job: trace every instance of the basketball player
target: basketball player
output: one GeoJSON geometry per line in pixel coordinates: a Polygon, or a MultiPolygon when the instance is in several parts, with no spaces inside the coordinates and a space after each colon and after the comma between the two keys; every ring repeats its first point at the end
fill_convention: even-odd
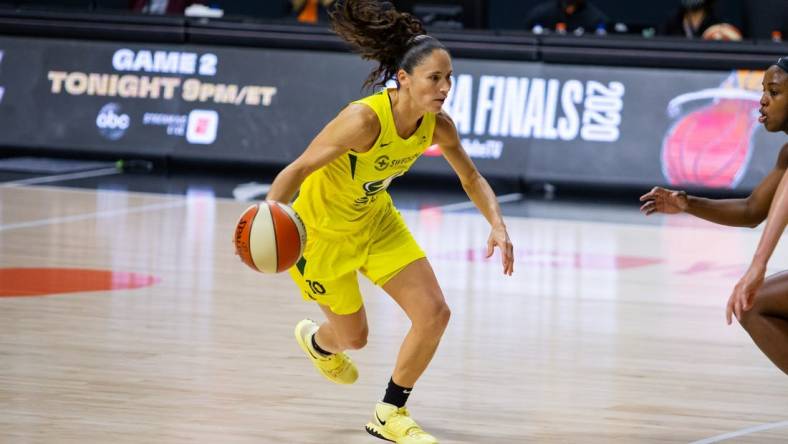
{"type": "MultiPolygon", "coordinates": [[[[734,315],[762,351],[784,372],[788,375],[788,272],[782,272],[764,279],[768,262],[788,222],[788,144],[784,144],[780,152],[774,168],[757,186],[748,198],[717,200],[707,199],[691,196],[682,191],[675,191],[656,187],[639,199],[645,202],[640,209],[646,216],[658,212],[668,214],[684,212],[716,223],[733,226],[756,227],[766,218],[766,225],[749,268],[733,289],[727,304],[726,318],[729,325],[734,315]]],[[[788,132],[788,57],[783,57],[764,74],[759,122],[770,132],[788,132]]]]}
{"type": "Polygon", "coordinates": [[[357,269],[394,299],[411,321],[411,327],[400,347],[392,377],[366,428],[374,436],[399,443],[434,443],[438,441],[420,428],[404,407],[413,387],[432,359],[451,314],[429,262],[409,231],[386,190],[395,178],[404,174],[425,149],[436,143],[460,180],[465,191],[492,227],[486,247],[489,258],[496,246],[501,250],[503,273],[510,276],[513,270],[513,249],[495,195],[459,143],[459,137],[451,118],[440,110],[451,86],[452,65],[450,55],[439,41],[425,34],[422,24],[409,14],[397,12],[389,1],[357,0],[340,2],[331,15],[332,28],[365,58],[379,62],[364,86],[384,85],[388,79],[395,79],[397,85],[347,105],[315,138],[301,156],[277,174],[266,199],[289,203],[300,187],[300,193],[293,205],[307,227],[308,239],[302,259],[289,272],[307,300],[317,301],[327,320],[321,325],[307,319],[298,323],[294,332],[300,347],[325,377],[339,384],[354,383],[359,373],[344,351],[363,348],[367,342],[368,324],[357,280],[357,269]]]}

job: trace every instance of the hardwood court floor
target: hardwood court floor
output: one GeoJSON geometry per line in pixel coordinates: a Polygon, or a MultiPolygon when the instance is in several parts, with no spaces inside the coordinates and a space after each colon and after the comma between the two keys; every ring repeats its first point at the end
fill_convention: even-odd
{"type": "MultiPolygon", "coordinates": [[[[286,275],[263,275],[247,269],[232,253],[231,234],[237,217],[247,205],[199,191],[179,196],[42,187],[0,188],[0,266],[108,270],[154,277],[144,287],[32,297],[0,297],[0,443],[260,443],[347,444],[380,442],[362,430],[388,380],[399,343],[409,323],[385,293],[361,279],[370,325],[369,346],[351,355],[360,367],[360,379],[353,387],[335,386],[322,379],[302,355],[292,336],[292,326],[304,316],[320,317],[318,307],[302,301],[286,275]]],[[[724,324],[724,303],[757,243],[759,231],[722,228],[680,216],[645,225],[512,217],[507,219],[517,254],[514,277],[502,276],[498,257],[488,261],[481,257],[488,231],[481,217],[472,212],[431,210],[402,211],[412,230],[430,256],[454,315],[433,363],[415,389],[409,405],[415,418],[445,443],[663,443],[720,442],[715,436],[740,431],[726,442],[767,443],[788,442],[788,380],[756,348],[741,328],[724,324]]],[[[773,270],[788,267],[785,244],[773,255],[773,270]]]]}

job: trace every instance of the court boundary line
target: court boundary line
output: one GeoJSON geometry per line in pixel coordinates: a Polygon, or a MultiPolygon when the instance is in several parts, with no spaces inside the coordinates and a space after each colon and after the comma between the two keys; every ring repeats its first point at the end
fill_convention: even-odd
{"type": "MultiPolygon", "coordinates": [[[[78,193],[124,193],[132,195],[166,198],[178,198],[187,199],[188,195],[145,191],[139,191],[112,189],[84,188],[62,185],[46,185],[42,186],[32,186],[27,188],[30,190],[42,190],[47,189],[78,193]]],[[[755,229],[717,226],[719,225],[709,223],[707,227],[693,226],[677,226],[671,227],[676,229],[685,230],[704,231],[709,230],[720,231],[737,230],[752,233],[759,234],[763,228],[763,224],[755,229]]],[[[660,228],[662,224],[644,223],[619,222],[590,220],[581,222],[584,224],[610,224],[614,225],[644,228],[660,228]]],[[[562,223],[573,220],[547,217],[541,216],[509,216],[503,215],[507,218],[513,217],[539,221],[545,221],[562,223]]],[[[242,204],[246,202],[238,201],[232,197],[212,196],[216,201],[232,202],[242,204]]],[[[432,209],[441,209],[444,207],[436,206],[436,207],[405,209],[398,209],[402,212],[417,212],[432,209]]],[[[469,209],[476,206],[470,201],[460,203],[468,206],[469,209]]],[[[511,196],[509,195],[503,195],[500,197],[511,196]]],[[[0,190],[4,187],[0,186],[0,190]]]]}
{"type": "Polygon", "coordinates": [[[788,421],[779,421],[781,422],[768,423],[750,427],[735,431],[692,442],[691,444],[710,444],[720,442],[728,439],[735,438],[758,432],[777,428],[788,427],[788,421]]]}
{"type": "Polygon", "coordinates": [[[184,199],[177,201],[171,201],[125,208],[114,210],[99,211],[90,213],[84,213],[75,215],[35,220],[4,225],[0,225],[0,232],[23,228],[28,228],[72,222],[84,220],[109,218],[120,215],[131,214],[164,209],[168,209],[186,206],[188,203],[188,199],[184,199]]]}
{"type": "MultiPolygon", "coordinates": [[[[469,200],[469,201],[462,202],[438,206],[432,207],[431,209],[441,210],[445,212],[476,208],[476,204],[469,200]]],[[[498,203],[504,203],[518,201],[523,199],[523,193],[511,193],[503,195],[496,196],[498,203]]]]}
{"type": "Polygon", "coordinates": [[[56,175],[41,176],[5,182],[0,183],[0,187],[7,187],[5,188],[17,187],[25,185],[32,185],[44,183],[48,183],[65,181],[84,178],[107,176],[123,173],[117,167],[108,167],[99,169],[72,173],[68,173],[56,175]]]}

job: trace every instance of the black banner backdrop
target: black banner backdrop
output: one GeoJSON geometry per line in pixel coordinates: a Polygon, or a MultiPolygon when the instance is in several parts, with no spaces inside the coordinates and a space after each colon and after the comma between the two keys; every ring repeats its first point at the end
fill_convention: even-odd
{"type": "MultiPolygon", "coordinates": [[[[0,37],[0,145],[15,148],[49,147],[78,152],[118,152],[171,157],[284,165],[295,158],[316,134],[345,104],[368,93],[359,89],[372,65],[351,54],[307,51],[196,46],[130,45],[117,43],[0,37]]],[[[613,68],[454,59],[453,88],[444,108],[454,119],[466,149],[483,173],[526,180],[622,185],[693,185],[698,187],[751,189],[773,165],[785,135],[768,134],[756,121],[762,71],[695,71],[631,68],[613,68]]],[[[451,172],[435,147],[413,167],[416,172],[446,174],[451,172]]]]}

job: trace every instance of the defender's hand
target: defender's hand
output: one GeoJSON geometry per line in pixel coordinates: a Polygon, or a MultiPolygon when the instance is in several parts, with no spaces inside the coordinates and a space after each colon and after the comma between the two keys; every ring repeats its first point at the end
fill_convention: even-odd
{"type": "Polygon", "coordinates": [[[650,215],[656,212],[668,214],[674,214],[686,211],[688,204],[688,200],[686,192],[666,189],[661,187],[654,187],[652,190],[640,197],[640,201],[645,203],[640,207],[640,211],[646,215],[650,215]]]}
{"type": "Polygon", "coordinates": [[[744,312],[750,310],[756,293],[763,285],[765,273],[765,266],[756,264],[752,264],[744,275],[736,285],[728,301],[726,309],[726,321],[729,326],[732,322],[732,314],[736,316],[737,320],[741,321],[741,317],[744,312]]]}

